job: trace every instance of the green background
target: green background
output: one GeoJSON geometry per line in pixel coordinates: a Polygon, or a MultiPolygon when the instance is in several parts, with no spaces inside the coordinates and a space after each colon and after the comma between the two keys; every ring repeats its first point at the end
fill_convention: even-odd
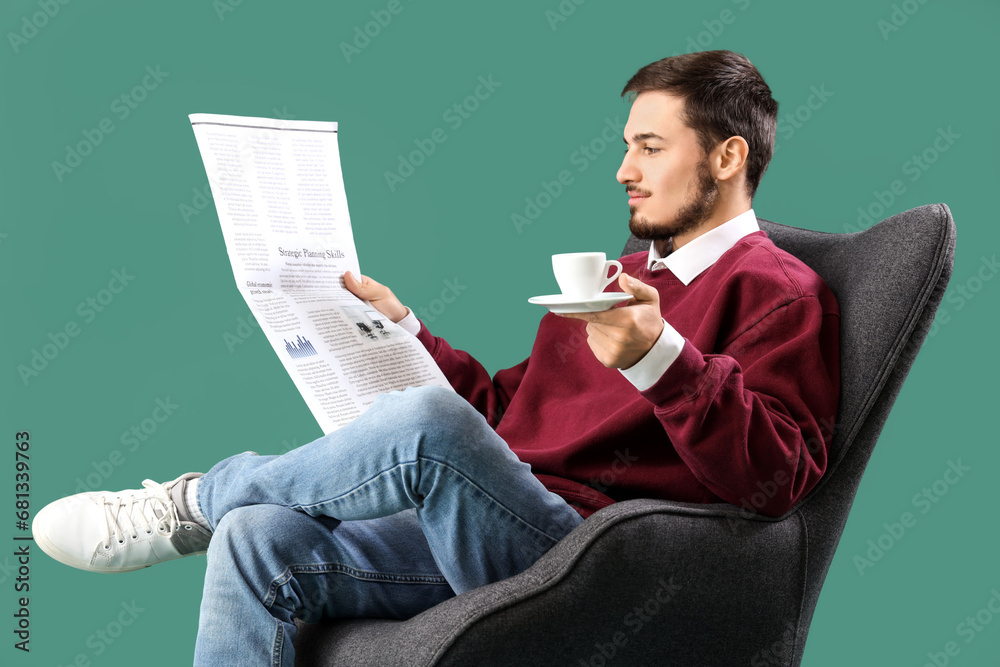
{"type": "MultiPolygon", "coordinates": [[[[342,50],[389,3],[260,2],[137,3],[102,1],[59,3],[9,0],[0,8],[2,92],[0,260],[2,275],[2,503],[8,505],[3,554],[13,552],[13,435],[30,430],[32,510],[73,491],[89,476],[100,475],[100,488],[134,488],[147,476],[161,482],[247,449],[276,454],[322,434],[259,330],[231,350],[224,341],[250,313],[235,287],[214,207],[184,216],[207,181],[187,115],[196,112],[339,121],[342,164],[362,272],[391,287],[437,333],[496,372],[527,357],[543,310],[526,298],[557,291],[548,257],[554,252],[601,250],[618,257],[628,234],[625,194],[614,178],[621,155],[617,142],[580,170],[573,153],[599,136],[607,119],[628,118],[620,88],[640,66],[675,53],[721,47],[745,53],[761,71],[781,106],[779,149],[753,204],[759,217],[829,232],[845,232],[882,197],[887,215],[925,204],[946,202],[958,223],[958,247],[952,286],[874,452],[818,605],[805,653],[805,666],[921,665],[952,640],[961,649],[950,665],[995,665],[1000,647],[1000,618],[965,639],[956,626],[985,607],[1000,579],[996,520],[997,286],[992,265],[1000,240],[992,200],[999,173],[995,39],[1000,11],[992,0],[812,3],[715,0],[703,3],[585,1],[555,24],[558,1],[517,3],[409,2],[355,54],[342,50]],[[391,192],[384,175],[438,127],[448,136],[413,174],[391,192]],[[532,224],[517,230],[510,219],[565,168],[575,179],[532,224]],[[860,575],[854,561],[906,511],[918,519],[880,560],[860,575]],[[923,515],[911,500],[957,460],[972,469],[923,515]],[[70,322],[80,331],[38,375],[24,381],[17,370],[70,322]],[[179,406],[134,452],[122,446],[121,434],[152,416],[158,398],[179,406]],[[105,120],[115,126],[76,168],[58,178],[52,166],[105,120]],[[490,75],[500,85],[458,128],[442,117],[490,75]],[[98,294],[121,268],[135,277],[91,322],[77,306],[98,294]],[[167,74],[124,119],[115,100],[142,83],[147,66],[167,74]],[[949,129],[960,137],[914,180],[906,165],[949,129]],[[465,286],[451,303],[438,302],[448,280],[465,286]],[[831,94],[822,104],[806,107],[814,86],[831,94]],[[906,190],[888,197],[895,179],[906,190]]],[[[82,655],[94,665],[186,664],[192,655],[205,560],[198,557],[116,577],[65,568],[35,549],[30,568],[31,654],[13,650],[14,557],[0,555],[0,663],[64,666],[82,655]],[[132,602],[142,610],[111,644],[96,638],[132,602]]]]}

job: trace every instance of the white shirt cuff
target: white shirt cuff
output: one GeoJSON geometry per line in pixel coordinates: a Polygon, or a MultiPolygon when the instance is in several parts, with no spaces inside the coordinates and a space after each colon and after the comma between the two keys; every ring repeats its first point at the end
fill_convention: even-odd
{"type": "Polygon", "coordinates": [[[405,330],[415,336],[419,333],[420,327],[420,322],[412,311],[407,306],[407,315],[396,323],[405,330]]]}
{"type": "Polygon", "coordinates": [[[640,391],[650,388],[680,355],[684,344],[684,338],[664,319],[664,326],[660,336],[646,355],[630,368],[620,370],[624,377],[630,381],[640,391]]]}

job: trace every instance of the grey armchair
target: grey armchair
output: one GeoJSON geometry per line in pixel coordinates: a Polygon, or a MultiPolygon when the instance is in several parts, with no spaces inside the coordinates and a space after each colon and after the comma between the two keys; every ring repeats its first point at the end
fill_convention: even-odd
{"type": "MultiPolygon", "coordinates": [[[[761,220],[760,225],[776,244],[803,260],[823,277],[838,297],[841,309],[841,401],[827,473],[814,490],[788,514],[775,520],[728,504],[700,505],[654,500],[634,500],[617,503],[594,514],[529,569],[516,577],[468,592],[406,621],[363,619],[302,625],[296,643],[297,665],[503,665],[684,665],[799,665],[815,607],[865,467],[895,399],[933,320],[953,268],[956,231],[949,208],[939,204],[911,209],[857,233],[833,234],[810,231],[761,220]]],[[[649,244],[631,237],[622,254],[644,250],[649,244]]]]}

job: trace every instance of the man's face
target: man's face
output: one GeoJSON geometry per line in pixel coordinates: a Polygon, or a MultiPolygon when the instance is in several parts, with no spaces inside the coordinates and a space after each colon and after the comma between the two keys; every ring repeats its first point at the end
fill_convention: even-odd
{"type": "Polygon", "coordinates": [[[708,220],[718,199],[718,187],[711,175],[708,164],[695,132],[681,121],[685,101],[681,98],[663,92],[641,92],[633,103],[624,132],[626,147],[625,156],[616,176],[629,193],[630,230],[638,239],[655,240],[661,252],[671,236],[688,236],[708,220]]]}

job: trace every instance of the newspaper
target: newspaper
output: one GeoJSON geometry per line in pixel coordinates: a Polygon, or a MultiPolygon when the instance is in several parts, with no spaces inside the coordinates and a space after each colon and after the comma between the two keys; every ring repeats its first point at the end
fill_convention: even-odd
{"type": "Polygon", "coordinates": [[[418,339],[347,290],[342,279],[346,270],[360,274],[340,163],[336,122],[296,121],[197,113],[189,115],[208,178],[237,286],[257,321],[324,433],[334,431],[363,413],[380,393],[421,385],[452,387],[418,339]]]}

